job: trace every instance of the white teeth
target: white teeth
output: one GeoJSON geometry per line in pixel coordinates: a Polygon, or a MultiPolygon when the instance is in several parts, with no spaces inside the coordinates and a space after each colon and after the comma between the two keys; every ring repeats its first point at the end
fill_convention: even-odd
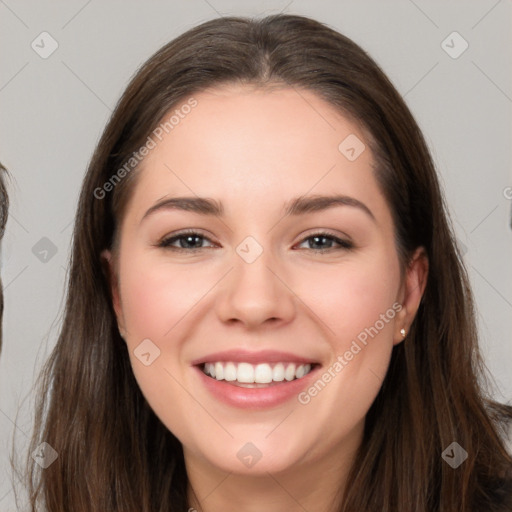
{"type": "MultiPolygon", "coordinates": [[[[254,383],[254,372],[255,374],[254,368],[251,364],[247,363],[239,363],[237,370],[237,381],[243,383],[254,383]]],[[[216,380],[221,380],[220,378],[216,380]]]]}
{"type": "Polygon", "coordinates": [[[224,369],[222,363],[218,362],[216,363],[215,364],[215,378],[218,380],[223,380],[224,378],[224,369]]]}
{"type": "Polygon", "coordinates": [[[254,376],[254,383],[268,383],[272,382],[273,373],[270,365],[266,364],[258,364],[255,369],[254,376]]]}
{"type": "Polygon", "coordinates": [[[230,362],[229,362],[225,365],[224,370],[224,379],[227,381],[235,381],[237,378],[237,368],[234,363],[230,362]]]}
{"type": "Polygon", "coordinates": [[[278,382],[280,382],[284,380],[284,376],[285,372],[283,363],[279,363],[274,366],[273,371],[272,380],[278,382]]]}
{"type": "Polygon", "coordinates": [[[308,374],[311,370],[312,364],[298,365],[294,363],[278,363],[274,364],[262,363],[255,365],[248,363],[216,362],[214,363],[205,363],[203,369],[204,373],[218,380],[225,380],[229,382],[235,381],[245,384],[266,384],[274,382],[290,381],[301,378],[308,374]]]}
{"type": "Polygon", "coordinates": [[[205,367],[205,371],[210,375],[213,377],[217,376],[216,375],[215,372],[215,365],[210,363],[206,363],[205,367]]]}
{"type": "Polygon", "coordinates": [[[294,364],[288,364],[288,365],[285,370],[285,374],[284,375],[286,380],[289,381],[293,380],[295,377],[296,368],[294,364]]]}

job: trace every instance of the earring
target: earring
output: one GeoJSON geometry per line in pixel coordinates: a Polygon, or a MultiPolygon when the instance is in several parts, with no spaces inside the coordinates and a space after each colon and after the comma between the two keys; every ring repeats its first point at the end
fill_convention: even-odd
{"type": "Polygon", "coordinates": [[[406,336],[406,332],[404,328],[403,327],[400,331],[400,333],[404,339],[406,336]]]}

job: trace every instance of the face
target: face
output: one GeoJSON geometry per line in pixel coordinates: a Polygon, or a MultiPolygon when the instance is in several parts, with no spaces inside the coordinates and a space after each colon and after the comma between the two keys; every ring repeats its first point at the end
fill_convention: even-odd
{"type": "Polygon", "coordinates": [[[104,254],[111,266],[113,299],[120,330],[126,340],[135,377],[152,409],[182,443],[187,463],[238,473],[284,472],[329,460],[337,465],[360,444],[365,415],[383,383],[393,346],[403,340],[400,330],[409,327],[422,296],[425,267],[418,255],[402,274],[397,255],[391,213],[374,176],[372,154],[361,130],[313,93],[289,88],[262,92],[246,87],[221,87],[194,95],[197,105],[152,149],[145,159],[121,224],[118,251],[104,254]]]}

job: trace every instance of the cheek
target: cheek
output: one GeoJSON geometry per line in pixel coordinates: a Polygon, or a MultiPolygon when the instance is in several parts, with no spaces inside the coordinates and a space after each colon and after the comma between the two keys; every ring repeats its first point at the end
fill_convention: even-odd
{"type": "MultiPolygon", "coordinates": [[[[302,395],[300,403],[309,404],[315,412],[327,422],[332,419],[333,411],[342,412],[352,419],[363,418],[378,392],[388,367],[393,345],[394,324],[397,311],[401,307],[397,302],[400,277],[399,263],[393,252],[389,251],[366,261],[359,259],[342,266],[338,269],[326,268],[325,273],[315,270],[315,277],[307,280],[310,284],[315,282],[308,295],[316,315],[327,324],[326,337],[330,344],[330,360],[319,377],[323,382],[316,384],[302,395]],[[322,399],[316,399],[321,393],[322,399]]],[[[348,419],[342,421],[344,427],[348,427],[348,419]]]]}
{"type": "MultiPolygon", "coordinates": [[[[320,283],[325,293],[318,303],[318,316],[325,319],[330,328],[331,360],[320,379],[328,383],[326,392],[321,392],[322,398],[313,405],[320,416],[331,417],[333,411],[342,411],[352,418],[363,418],[378,392],[387,370],[393,346],[394,323],[397,312],[401,307],[397,301],[400,277],[399,263],[393,252],[390,251],[365,264],[360,260],[355,265],[348,265],[336,274],[326,275],[320,283]]],[[[314,389],[306,390],[302,403],[316,400],[316,396],[323,387],[321,383],[314,389]]]]}
{"type": "MultiPolygon", "coordinates": [[[[397,296],[399,277],[399,267],[394,254],[388,251],[367,260],[356,259],[337,265],[314,265],[310,270],[306,268],[297,269],[289,280],[296,295],[306,304],[316,320],[329,328],[326,333],[340,351],[346,343],[373,326],[393,305],[397,296]]],[[[203,299],[206,292],[216,280],[215,275],[223,275],[220,269],[207,268],[203,265],[179,265],[153,260],[144,255],[131,252],[130,258],[126,258],[121,267],[121,298],[126,328],[132,344],[147,338],[162,339],[203,299]]],[[[387,322],[382,331],[391,330],[392,322],[387,322]]]]}
{"type": "MultiPolygon", "coordinates": [[[[153,410],[170,430],[183,436],[193,419],[193,414],[199,412],[191,405],[189,396],[183,389],[184,377],[182,371],[182,344],[175,342],[173,334],[180,328],[187,325],[187,316],[205,293],[205,277],[198,267],[194,270],[186,269],[155,261],[146,255],[131,251],[130,256],[121,262],[121,300],[127,335],[127,343],[133,371],[142,392],[153,410]],[[137,357],[142,340],[150,339],[160,350],[157,357],[147,366],[137,357]],[[179,410],[181,414],[175,415],[170,413],[169,403],[173,404],[173,410],[179,410]],[[171,330],[177,325],[176,331],[171,330]]],[[[153,346],[149,346],[148,350],[152,360],[155,355],[153,346]]]]}
{"type": "Polygon", "coordinates": [[[363,264],[359,261],[335,269],[326,267],[325,273],[316,269],[311,278],[303,281],[307,288],[304,293],[316,314],[321,318],[330,329],[330,337],[340,350],[350,341],[376,324],[379,330],[386,333],[391,332],[392,321],[396,313],[393,307],[396,302],[399,286],[399,268],[392,258],[381,258],[378,263],[363,264]],[[382,325],[381,315],[385,316],[387,321],[382,325]]]}
{"type": "Polygon", "coordinates": [[[135,258],[131,258],[125,265],[122,273],[121,290],[122,305],[127,331],[135,338],[148,338],[161,339],[188,313],[204,294],[204,280],[198,266],[196,269],[172,268],[168,265],[135,258]]]}

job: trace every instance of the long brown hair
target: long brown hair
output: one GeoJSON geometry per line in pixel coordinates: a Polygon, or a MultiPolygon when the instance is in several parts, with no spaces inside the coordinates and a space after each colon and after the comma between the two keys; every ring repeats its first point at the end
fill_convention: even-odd
{"type": "Polygon", "coordinates": [[[101,253],[112,244],[131,191],[136,184],[137,168],[119,173],[169,110],[203,89],[226,83],[241,83],[263,87],[275,85],[310,90],[359,124],[367,135],[376,163],[375,174],[392,212],[402,269],[415,249],[423,245],[429,258],[429,278],[420,308],[405,342],[396,346],[382,388],[367,414],[364,438],[343,493],[341,512],[511,511],[512,489],[511,460],[504,443],[506,421],[512,418],[512,408],[496,404],[488,397],[483,364],[479,354],[473,304],[468,278],[456,246],[433,163],[422,134],[404,102],[377,64],[354,42],[319,22],[300,16],[278,15],[260,19],[228,17],[203,23],[164,46],[143,65],[125,90],[96,148],[83,183],[74,228],[73,245],[63,325],[55,347],[42,374],[35,429],[30,452],[45,441],[59,454],[57,460],[43,470],[29,457],[29,491],[33,511],[39,502],[47,511],[121,511],[125,512],[186,511],[187,480],[181,444],[153,413],[141,393],[132,372],[127,349],[118,331],[101,253]],[[467,460],[455,470],[442,459],[442,451],[455,441],[468,452],[467,460]]]}
{"type": "MultiPolygon", "coordinates": [[[[8,217],[9,199],[4,177],[8,175],[7,169],[0,163],[0,243],[3,237],[8,217]]],[[[2,282],[0,277],[0,352],[2,347],[2,321],[4,306],[2,282]]]]}

